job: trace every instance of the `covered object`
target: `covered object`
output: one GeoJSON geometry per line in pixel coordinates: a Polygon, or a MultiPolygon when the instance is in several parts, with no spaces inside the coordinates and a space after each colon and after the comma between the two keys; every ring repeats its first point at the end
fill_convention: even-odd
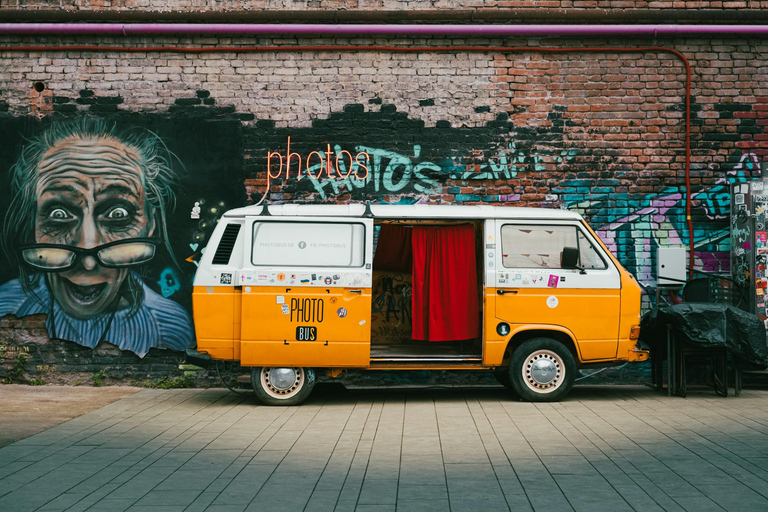
{"type": "Polygon", "coordinates": [[[681,303],[654,309],[642,317],[640,340],[650,346],[653,359],[665,359],[667,347],[667,325],[676,339],[701,348],[726,348],[728,352],[742,361],[764,368],[768,366],[768,347],[766,343],[766,327],[756,316],[729,305],[718,303],[681,303]]]}

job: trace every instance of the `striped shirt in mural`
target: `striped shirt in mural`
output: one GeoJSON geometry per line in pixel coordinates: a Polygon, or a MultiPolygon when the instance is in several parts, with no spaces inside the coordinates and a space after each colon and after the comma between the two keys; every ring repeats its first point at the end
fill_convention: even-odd
{"type": "MultiPolygon", "coordinates": [[[[165,298],[150,289],[142,282],[144,296],[141,308],[132,316],[128,308],[116,312],[110,324],[111,313],[105,313],[89,319],[77,319],[67,314],[55,300],[53,304],[53,316],[49,315],[46,324],[49,334],[55,333],[57,338],[72,341],[86,347],[95,348],[102,338],[124,350],[131,351],[143,358],[152,347],[179,351],[183,351],[194,342],[193,327],[188,313],[183,307],[171,300],[165,298]]],[[[9,281],[0,286],[0,317],[10,314],[20,317],[36,314],[49,314],[51,295],[42,278],[34,290],[36,298],[25,294],[18,280],[9,281]]]]}

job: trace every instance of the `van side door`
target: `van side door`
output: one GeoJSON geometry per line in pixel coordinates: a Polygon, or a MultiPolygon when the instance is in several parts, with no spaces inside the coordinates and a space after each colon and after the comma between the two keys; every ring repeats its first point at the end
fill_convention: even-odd
{"type": "Polygon", "coordinates": [[[243,268],[236,276],[237,284],[242,287],[241,364],[249,366],[361,367],[369,366],[372,271],[373,219],[329,217],[258,217],[246,218],[246,251],[243,268]]]}
{"type": "Polygon", "coordinates": [[[496,296],[495,301],[496,317],[510,324],[512,333],[528,329],[554,329],[573,336],[582,361],[613,359],[617,354],[620,314],[621,282],[619,270],[591,234],[576,221],[518,220],[496,220],[496,296]],[[578,248],[580,269],[563,269],[561,263],[561,255],[565,247],[578,248]]]}

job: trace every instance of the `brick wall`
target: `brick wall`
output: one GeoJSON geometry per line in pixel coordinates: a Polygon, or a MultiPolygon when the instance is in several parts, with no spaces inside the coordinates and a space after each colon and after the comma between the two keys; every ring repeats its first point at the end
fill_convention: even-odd
{"type": "MultiPolygon", "coordinates": [[[[150,353],[142,359],[127,351],[122,351],[112,344],[104,343],[93,350],[70,341],[49,339],[46,328],[45,315],[33,315],[20,318],[6,316],[0,319],[0,383],[29,383],[35,385],[53,384],[78,386],[125,385],[156,387],[197,387],[222,385],[213,371],[185,370],[184,354],[165,350],[151,349],[150,353]]],[[[227,367],[222,366],[222,371],[228,376],[227,367]]]]}
{"type": "MultiPolygon", "coordinates": [[[[242,122],[247,137],[255,137],[245,150],[249,172],[245,188],[255,201],[266,185],[265,155],[268,150],[283,149],[289,135],[300,144],[299,132],[314,140],[372,147],[410,158],[413,165],[432,158],[436,171],[419,183],[412,172],[403,187],[375,187],[389,201],[417,199],[415,185],[434,201],[482,202],[573,208],[585,214],[598,227],[606,227],[627,239],[612,246],[643,281],[652,280],[652,252],[634,245],[638,238],[671,244],[685,237],[681,196],[684,161],[684,67],[676,55],[660,51],[587,53],[578,51],[579,46],[628,48],[617,41],[599,40],[581,42],[509,40],[508,45],[531,47],[514,53],[424,52],[402,54],[390,52],[229,52],[199,55],[92,52],[78,54],[9,52],[0,84],[7,114],[16,116],[48,111],[73,114],[98,111],[175,112],[187,105],[191,110],[224,108],[253,120],[242,122]],[[621,221],[648,207],[658,207],[660,214],[648,222],[621,221]],[[539,50],[552,47],[575,49],[572,53],[550,54],[539,50]],[[392,119],[402,120],[397,131],[381,132],[392,119]],[[198,90],[208,91],[207,104],[195,95],[198,90]],[[34,93],[33,83],[45,84],[44,93],[34,93]],[[422,147],[417,157],[413,146],[422,147]]],[[[762,156],[764,90],[760,78],[765,47],[759,40],[692,40],[639,41],[635,42],[679,49],[692,65],[692,180],[695,202],[694,227],[701,237],[725,229],[725,207],[720,189],[728,173],[748,176],[762,156]]],[[[305,184],[275,184],[276,199],[333,201],[344,188],[327,182],[311,188],[305,184]]],[[[711,245],[700,250],[706,268],[717,270],[726,246],[711,245]]],[[[230,39],[160,40],[154,44],[234,44],[230,39]]],[[[419,45],[478,45],[478,40],[416,40],[419,45]]],[[[353,39],[341,44],[382,44],[383,40],[353,39]]],[[[340,41],[312,39],[311,44],[330,45],[340,41]]],[[[262,44],[288,45],[289,40],[270,40],[262,44]]]]}
{"type": "MultiPolygon", "coordinates": [[[[722,36],[672,39],[462,38],[274,38],[189,37],[69,38],[1,37],[0,46],[29,44],[127,46],[235,47],[218,53],[86,51],[0,51],[0,123],[25,118],[65,118],[84,115],[127,120],[142,116],[234,122],[243,161],[244,202],[258,201],[266,188],[266,153],[285,150],[288,137],[303,156],[330,143],[335,151],[363,149],[375,158],[366,186],[351,180],[274,179],[270,193],[270,201],[333,202],[370,199],[379,202],[481,204],[567,208],[583,213],[626,267],[648,286],[655,283],[655,246],[688,243],[684,214],[685,114],[685,69],[679,57],[663,50],[615,51],[609,48],[665,47],[683,52],[692,68],[691,178],[697,267],[709,270],[728,270],[728,181],[754,179],[767,152],[765,126],[768,121],[767,41],[722,36]],[[524,48],[513,51],[348,51],[347,45],[388,45],[400,47],[501,46],[524,48]],[[340,50],[238,51],[236,47],[251,45],[289,47],[297,45],[340,45],[340,50]],[[541,51],[553,48],[574,50],[562,53],[541,51]],[[606,48],[601,52],[581,51],[587,48],[606,48]]],[[[0,329],[11,354],[15,347],[40,347],[35,364],[43,367],[63,354],[49,344],[39,318],[5,318],[0,329]]],[[[100,365],[126,365],[143,375],[144,364],[166,371],[173,357],[161,351],[151,352],[143,362],[122,360],[107,345],[106,352],[83,358],[91,374],[100,365]]],[[[522,7],[622,7],[622,2],[518,2],[522,7]]],[[[762,7],[763,2],[684,2],[686,8],[762,7]]],[[[162,8],[163,2],[111,2],[118,8],[162,8]]],[[[221,8],[257,8],[258,2],[221,2],[221,8]]],[[[384,8],[421,7],[419,2],[381,2],[384,8]]],[[[442,2],[436,8],[471,8],[480,3],[442,2]]],[[[683,7],[680,2],[647,2],[636,7],[683,7]]],[[[306,8],[336,8],[336,3],[307,2],[306,8]]],[[[55,2],[57,7],[83,7],[78,3],[55,2]]],[[[72,344],[63,352],[78,353],[84,349],[72,344]]],[[[20,2],[24,8],[49,4],[20,2]]],[[[517,2],[498,3],[515,8],[517,2]]]]}

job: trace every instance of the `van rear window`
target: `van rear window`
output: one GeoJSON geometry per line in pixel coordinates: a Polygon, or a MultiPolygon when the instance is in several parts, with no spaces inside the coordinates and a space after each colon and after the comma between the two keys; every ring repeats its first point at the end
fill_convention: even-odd
{"type": "Polygon", "coordinates": [[[307,267],[360,267],[364,266],[365,244],[365,228],[363,224],[353,223],[291,222],[272,221],[274,222],[255,222],[253,228],[252,264],[258,266],[307,267]]]}

